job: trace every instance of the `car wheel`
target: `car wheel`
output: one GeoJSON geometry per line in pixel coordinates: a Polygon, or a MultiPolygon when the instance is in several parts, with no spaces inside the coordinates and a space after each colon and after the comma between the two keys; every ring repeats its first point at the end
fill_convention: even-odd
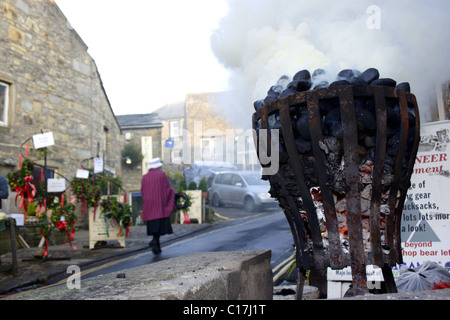
{"type": "Polygon", "coordinates": [[[251,212],[255,211],[256,207],[254,200],[250,197],[246,197],[244,201],[244,209],[249,212],[251,212]]]}
{"type": "Polygon", "coordinates": [[[216,194],[214,194],[212,200],[212,206],[216,207],[220,207],[221,206],[221,202],[219,196],[216,194]]]}

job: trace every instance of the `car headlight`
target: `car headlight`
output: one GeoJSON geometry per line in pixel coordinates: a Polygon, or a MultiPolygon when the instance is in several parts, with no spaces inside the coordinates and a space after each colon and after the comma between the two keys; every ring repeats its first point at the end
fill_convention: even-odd
{"type": "Polygon", "coordinates": [[[269,199],[271,197],[269,193],[265,192],[261,192],[263,193],[258,193],[258,197],[261,199],[269,199]]]}

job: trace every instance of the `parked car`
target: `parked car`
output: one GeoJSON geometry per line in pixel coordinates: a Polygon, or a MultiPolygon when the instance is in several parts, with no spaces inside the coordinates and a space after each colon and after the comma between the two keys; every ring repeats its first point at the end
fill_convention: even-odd
{"type": "Polygon", "coordinates": [[[261,175],[259,172],[249,171],[224,171],[216,173],[216,174],[212,182],[211,188],[212,204],[214,206],[229,205],[239,205],[243,206],[245,210],[251,212],[263,205],[277,205],[276,200],[272,198],[268,192],[270,188],[269,182],[261,179],[261,175]]]}
{"type": "Polygon", "coordinates": [[[207,180],[211,177],[213,177],[215,173],[226,170],[227,171],[236,170],[235,166],[230,164],[221,162],[195,161],[192,165],[184,170],[184,174],[186,178],[187,185],[193,181],[198,185],[201,179],[204,178],[207,180]]]}

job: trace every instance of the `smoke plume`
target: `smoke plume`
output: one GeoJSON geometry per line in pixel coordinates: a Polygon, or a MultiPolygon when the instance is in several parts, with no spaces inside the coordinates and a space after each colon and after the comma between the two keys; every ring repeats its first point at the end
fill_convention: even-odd
{"type": "Polygon", "coordinates": [[[253,107],[253,101],[264,98],[268,90],[283,75],[293,76],[298,70],[307,69],[312,73],[317,68],[325,69],[333,79],[341,69],[356,69],[362,71],[371,67],[377,68],[382,78],[392,78],[399,82],[410,82],[412,92],[417,96],[423,122],[430,121],[435,113],[433,99],[436,85],[450,79],[450,63],[448,57],[450,46],[450,30],[448,22],[450,4],[448,0],[395,0],[344,0],[340,1],[324,0],[229,0],[229,11],[211,37],[211,46],[216,56],[222,64],[232,71],[230,86],[234,92],[233,100],[228,103],[232,107],[232,113],[245,121],[242,125],[249,126],[253,107]]]}

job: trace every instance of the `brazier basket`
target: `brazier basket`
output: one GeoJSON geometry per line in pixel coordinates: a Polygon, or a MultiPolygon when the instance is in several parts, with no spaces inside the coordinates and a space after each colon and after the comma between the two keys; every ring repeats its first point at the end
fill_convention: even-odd
{"type": "Polygon", "coordinates": [[[397,291],[390,267],[402,263],[400,228],[402,211],[418,147],[420,135],[419,113],[415,95],[394,87],[365,85],[359,86],[346,85],[307,91],[287,96],[264,105],[253,114],[253,126],[255,134],[255,144],[259,159],[278,153],[278,171],[266,173],[264,169],[274,164],[261,162],[263,169],[263,179],[270,180],[272,197],[277,199],[285,214],[293,234],[298,271],[297,298],[301,299],[305,270],[341,269],[351,265],[353,290],[355,295],[367,292],[366,264],[381,266],[388,293],[397,291]],[[279,145],[276,150],[270,140],[275,128],[279,131],[279,145]],[[266,129],[267,140],[261,138],[266,129]]]}

